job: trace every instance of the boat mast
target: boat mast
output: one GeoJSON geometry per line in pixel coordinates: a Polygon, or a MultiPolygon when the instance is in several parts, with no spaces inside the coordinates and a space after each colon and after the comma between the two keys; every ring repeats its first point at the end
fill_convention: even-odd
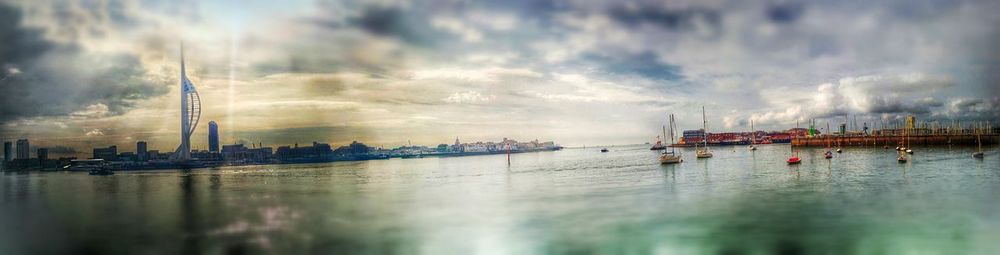
{"type": "Polygon", "coordinates": [[[657,142],[661,142],[661,145],[663,145],[661,141],[666,138],[666,128],[665,126],[661,126],[663,130],[662,129],[663,135],[662,133],[661,139],[657,139],[660,140],[657,142]]]}
{"type": "Polygon", "coordinates": [[[751,120],[750,118],[751,130],[751,145],[754,145],[755,143],[755,131],[752,118],[751,120]]]}
{"type": "Polygon", "coordinates": [[[979,133],[977,129],[977,137],[978,150],[981,154],[982,150],[981,137],[981,133],[980,131],[979,133]]]}
{"type": "Polygon", "coordinates": [[[707,121],[705,113],[705,108],[703,105],[703,140],[705,149],[707,150],[707,121]]]}
{"type": "Polygon", "coordinates": [[[674,125],[675,127],[674,120],[674,115],[672,114],[671,113],[669,117],[670,133],[670,137],[671,153],[673,154],[675,153],[675,149],[672,145],[674,144],[674,125]]]}
{"type": "MultiPolygon", "coordinates": [[[[826,135],[827,145],[828,150],[831,146],[831,144],[829,134],[826,135]]],[[[827,130],[828,134],[830,132],[830,128],[829,121],[827,123],[827,130]]]]}

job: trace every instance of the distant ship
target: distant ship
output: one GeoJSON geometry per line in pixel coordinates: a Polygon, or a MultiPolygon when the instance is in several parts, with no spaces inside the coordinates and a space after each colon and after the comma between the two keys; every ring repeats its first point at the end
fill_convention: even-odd
{"type": "MultiPolygon", "coordinates": [[[[664,150],[668,147],[661,142],[661,136],[658,136],[657,135],[655,144],[649,149],[652,150],[664,150]]],[[[667,136],[666,135],[666,129],[667,128],[663,127],[663,137],[667,136]]]]}

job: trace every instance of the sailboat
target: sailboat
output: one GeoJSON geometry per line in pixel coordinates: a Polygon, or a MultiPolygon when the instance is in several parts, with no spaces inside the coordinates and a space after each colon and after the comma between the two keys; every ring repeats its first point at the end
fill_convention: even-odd
{"type": "Polygon", "coordinates": [[[794,146],[792,145],[790,145],[790,149],[791,148],[793,153],[789,159],[788,158],[787,162],[789,165],[802,163],[801,162],[801,160],[799,156],[798,155],[797,151],[794,150],[794,146]]]}
{"type": "Polygon", "coordinates": [[[977,137],[978,151],[973,153],[973,157],[978,159],[982,159],[984,158],[984,154],[982,150],[981,137],[981,136],[977,131],[977,137]]]}
{"type": "Polygon", "coordinates": [[[713,156],[712,152],[708,149],[707,142],[707,132],[708,134],[707,125],[707,121],[705,113],[705,109],[703,105],[703,143],[704,147],[700,149],[696,149],[696,157],[699,158],[709,158],[713,157],[713,156]]]}
{"type": "Polygon", "coordinates": [[[909,154],[913,154],[912,145],[910,142],[909,134],[907,132],[906,139],[906,146],[908,146],[908,148],[906,148],[905,152],[909,154]]]}
{"type": "MultiPolygon", "coordinates": [[[[831,151],[831,143],[829,138],[829,134],[827,134],[827,149],[824,154],[824,156],[826,159],[830,159],[833,157],[833,153],[831,151]]],[[[827,130],[829,133],[829,123],[827,123],[827,130]]]]}
{"type": "Polygon", "coordinates": [[[753,125],[753,121],[751,118],[750,122],[751,126],[751,144],[749,147],[750,151],[754,151],[758,148],[755,147],[755,140],[756,140],[754,127],[753,125]]]}
{"type": "MultiPolygon", "coordinates": [[[[790,151],[793,153],[787,161],[787,162],[789,165],[802,163],[801,162],[801,160],[798,156],[797,150],[796,152],[794,149],[794,144],[790,144],[789,147],[790,147],[790,151]]],[[[798,122],[797,120],[796,127],[797,129],[798,127],[798,122]]]]}
{"type": "MultiPolygon", "coordinates": [[[[682,161],[681,155],[677,154],[674,147],[671,147],[671,150],[669,152],[665,151],[660,157],[659,160],[661,164],[670,164],[683,162],[682,161]]],[[[670,134],[670,139],[672,145],[674,143],[675,123],[673,113],[669,116],[670,134]]]]}
{"type": "MultiPolygon", "coordinates": [[[[902,145],[897,153],[898,153],[897,161],[900,163],[904,163],[908,161],[908,158],[906,154],[906,150],[905,145],[906,145],[904,142],[903,147],[902,145]]],[[[903,132],[905,138],[907,136],[905,128],[903,132]]]]}

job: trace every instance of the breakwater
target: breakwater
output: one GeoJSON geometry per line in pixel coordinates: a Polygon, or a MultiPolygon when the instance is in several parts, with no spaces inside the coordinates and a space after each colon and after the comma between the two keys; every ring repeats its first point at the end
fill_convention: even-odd
{"type": "MultiPolygon", "coordinates": [[[[888,146],[893,147],[905,143],[911,145],[977,145],[977,135],[967,134],[934,134],[932,135],[912,135],[908,136],[898,135],[886,136],[864,135],[826,135],[811,137],[794,137],[791,142],[792,146],[817,147],[823,147],[829,145],[834,147],[853,146],[888,146]]],[[[985,145],[997,144],[1000,140],[1000,135],[994,134],[981,135],[981,141],[985,145]]]]}

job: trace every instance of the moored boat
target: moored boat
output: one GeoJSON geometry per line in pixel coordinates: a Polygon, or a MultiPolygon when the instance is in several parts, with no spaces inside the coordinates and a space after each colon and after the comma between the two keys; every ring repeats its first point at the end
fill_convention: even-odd
{"type": "Polygon", "coordinates": [[[703,105],[703,108],[703,143],[703,147],[698,150],[696,146],[696,158],[709,158],[714,157],[712,153],[708,148],[708,139],[707,132],[708,134],[707,125],[707,119],[705,113],[705,109],[703,105]]]}
{"type": "MultiPolygon", "coordinates": [[[[682,161],[681,155],[678,154],[672,146],[670,152],[664,151],[660,157],[659,160],[661,164],[668,164],[681,163],[682,161]]],[[[670,136],[671,144],[675,143],[674,142],[675,125],[673,113],[669,117],[670,132],[670,136]]]]}
{"type": "Polygon", "coordinates": [[[801,163],[801,159],[800,158],[796,156],[791,156],[787,161],[788,165],[797,164],[801,163]]]}

